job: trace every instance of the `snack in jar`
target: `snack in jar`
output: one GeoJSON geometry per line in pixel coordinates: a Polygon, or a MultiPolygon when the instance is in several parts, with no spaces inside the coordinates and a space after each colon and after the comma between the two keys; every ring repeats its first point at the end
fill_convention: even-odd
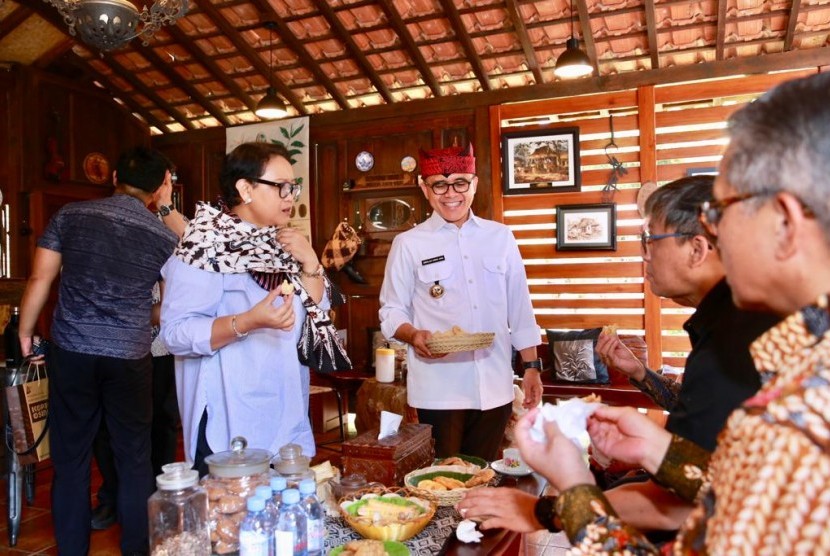
{"type": "Polygon", "coordinates": [[[209,554],[211,549],[209,534],[207,493],[199,484],[198,472],[185,462],[168,463],[162,467],[163,473],[155,477],[158,489],[148,500],[148,510],[151,556],[180,556],[209,554]]]}
{"type": "Polygon", "coordinates": [[[228,554],[238,551],[239,528],[246,514],[246,499],[254,494],[257,486],[269,485],[271,476],[270,463],[273,454],[267,450],[248,448],[246,438],[236,436],[231,442],[231,450],[213,454],[205,458],[210,472],[202,480],[202,485],[207,492],[211,547],[214,554],[228,554]]]}

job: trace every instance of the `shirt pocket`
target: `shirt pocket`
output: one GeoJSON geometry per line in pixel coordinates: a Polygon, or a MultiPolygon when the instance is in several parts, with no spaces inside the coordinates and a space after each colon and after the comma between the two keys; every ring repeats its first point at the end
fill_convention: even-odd
{"type": "Polygon", "coordinates": [[[505,299],[507,286],[506,280],[507,270],[507,263],[505,257],[482,257],[482,263],[483,271],[482,276],[483,284],[488,295],[492,302],[499,303],[505,299]]]}
{"type": "Polygon", "coordinates": [[[451,265],[445,261],[437,262],[429,265],[422,266],[417,269],[418,284],[417,288],[420,295],[428,299],[439,300],[446,299],[453,286],[453,270],[451,265]],[[444,288],[444,293],[440,298],[435,298],[430,294],[430,290],[436,283],[444,288]]]}

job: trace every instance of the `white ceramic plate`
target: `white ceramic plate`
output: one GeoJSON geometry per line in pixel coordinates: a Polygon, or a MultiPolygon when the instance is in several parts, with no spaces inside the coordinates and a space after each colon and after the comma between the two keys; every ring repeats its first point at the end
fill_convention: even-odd
{"type": "Polygon", "coordinates": [[[362,151],[355,157],[355,164],[358,170],[366,172],[372,169],[374,165],[374,158],[372,154],[367,151],[362,151]]]}
{"type": "Polygon", "coordinates": [[[500,459],[491,463],[490,465],[492,469],[500,473],[509,475],[518,476],[522,476],[531,474],[532,470],[527,466],[522,466],[517,468],[509,467],[500,459]]]}

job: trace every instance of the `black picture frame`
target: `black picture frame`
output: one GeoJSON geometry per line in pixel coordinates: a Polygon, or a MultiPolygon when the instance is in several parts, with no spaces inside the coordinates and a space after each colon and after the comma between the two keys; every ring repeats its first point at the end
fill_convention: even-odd
{"type": "Polygon", "coordinates": [[[556,251],[607,250],[612,251],[616,250],[616,203],[598,203],[596,204],[583,204],[561,205],[556,206],[556,251]]]}
{"type": "Polygon", "coordinates": [[[505,195],[580,191],[581,180],[579,145],[579,127],[558,127],[541,130],[509,131],[502,133],[501,140],[503,179],[503,190],[505,195]]]}

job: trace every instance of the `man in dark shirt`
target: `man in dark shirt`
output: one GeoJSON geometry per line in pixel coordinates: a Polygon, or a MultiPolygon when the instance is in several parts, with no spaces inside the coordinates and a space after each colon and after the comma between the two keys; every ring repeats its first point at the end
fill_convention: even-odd
{"type": "MultiPolygon", "coordinates": [[[[711,450],[715,447],[717,435],[731,412],[760,388],[760,379],[747,349],[750,343],[779,320],[776,316],[738,310],[733,303],[722,264],[710,238],[697,217],[701,202],[712,198],[713,176],[696,176],[681,179],[658,188],[648,199],[645,206],[646,222],[642,236],[642,252],[646,267],[645,275],[654,293],[696,310],[684,326],[690,337],[692,347],[681,383],[647,369],[622,343],[615,333],[600,335],[596,349],[608,365],[628,375],[632,383],[669,411],[667,429],[711,450]]],[[[651,480],[626,483],[606,491],[607,497],[623,520],[643,530],[673,531],[679,527],[692,507],[651,480]]],[[[545,510],[546,502],[511,489],[491,489],[487,492],[472,493],[458,506],[472,517],[483,514],[495,517],[489,525],[524,531],[540,529],[541,525],[534,512],[545,510]]]]}
{"type": "Polygon", "coordinates": [[[147,499],[154,489],[150,455],[151,392],[150,325],[153,285],[160,277],[160,269],[174,249],[178,239],[146,207],[156,200],[157,193],[169,170],[169,161],[159,152],[140,147],[122,154],[113,175],[115,194],[104,199],[68,204],[53,217],[38,243],[34,264],[22,301],[19,330],[22,354],[30,354],[35,322],[46,301],[51,284],[60,275],[58,300],[51,329],[51,347],[47,357],[50,380],[50,441],[54,472],[52,495],[55,536],[60,554],[86,554],[89,549],[90,517],[90,466],[93,441],[103,418],[110,432],[119,480],[118,515],[122,528],[121,546],[123,554],[146,554],[148,550],[147,499]]]}

